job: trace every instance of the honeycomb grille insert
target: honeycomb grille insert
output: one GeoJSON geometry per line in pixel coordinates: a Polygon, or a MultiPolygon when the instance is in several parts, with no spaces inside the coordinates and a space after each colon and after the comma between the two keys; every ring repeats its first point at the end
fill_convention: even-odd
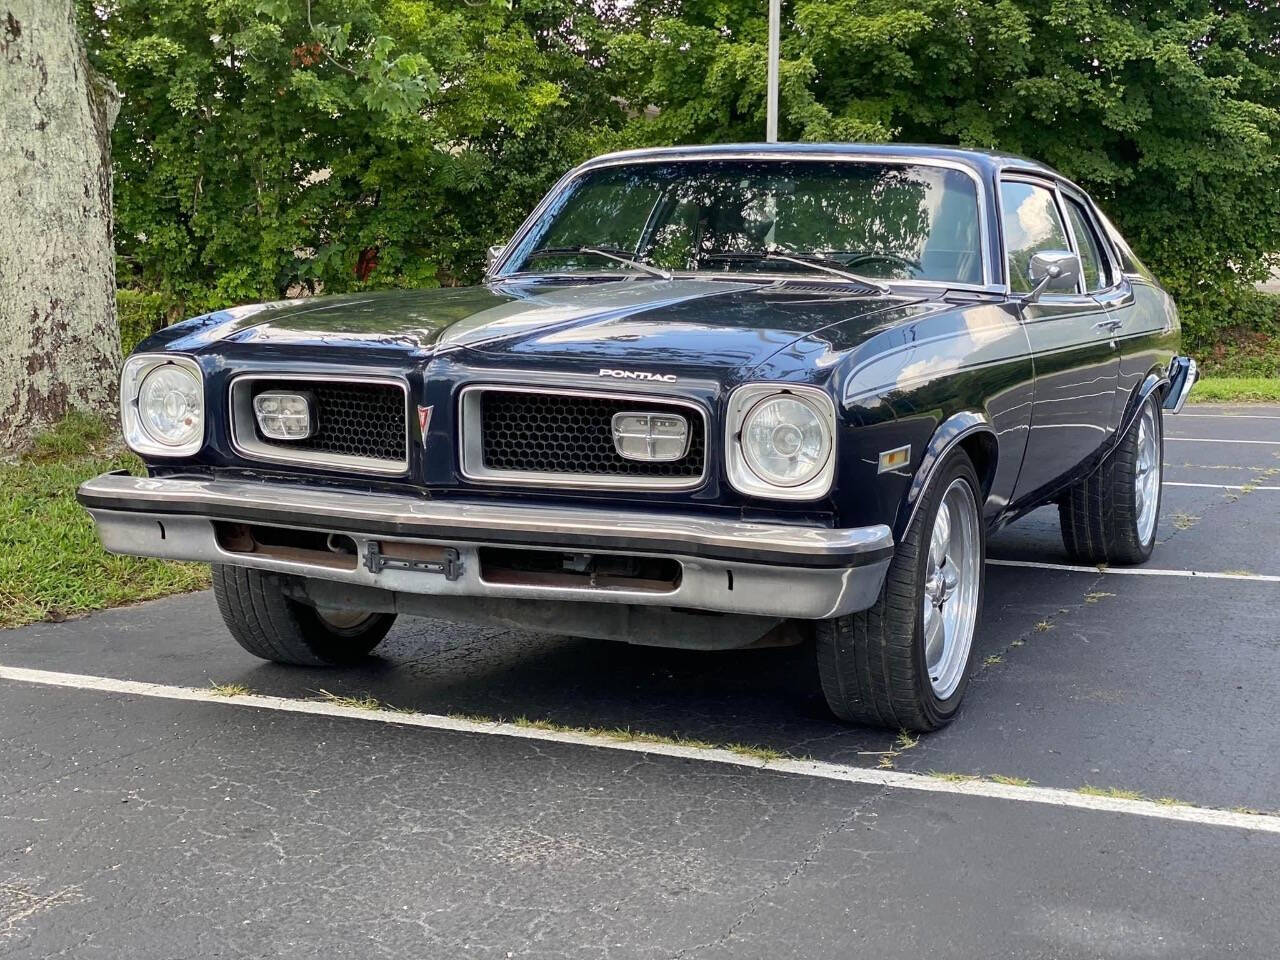
{"type": "Polygon", "coordinates": [[[287,455],[288,451],[304,451],[310,454],[329,454],[360,458],[392,464],[406,462],[406,395],[399,385],[387,383],[357,383],[314,381],[265,380],[253,383],[253,396],[268,390],[307,391],[314,397],[318,428],[313,436],[301,440],[285,441],[268,438],[255,428],[258,441],[287,455]]]}
{"type": "Polygon", "coordinates": [[[702,414],[686,406],[655,401],[490,390],[481,393],[482,462],[487,471],[599,477],[632,478],[636,480],[696,481],[705,471],[705,428],[702,414]],[[629,460],[616,453],[612,434],[612,417],[623,411],[679,414],[689,422],[690,444],[685,457],[675,461],[656,463],[629,460]]]}

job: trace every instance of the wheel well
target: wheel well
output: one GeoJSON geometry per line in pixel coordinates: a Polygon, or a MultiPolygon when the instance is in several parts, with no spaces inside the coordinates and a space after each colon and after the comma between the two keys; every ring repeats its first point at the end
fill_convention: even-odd
{"type": "Polygon", "coordinates": [[[998,444],[994,435],[985,431],[979,431],[962,438],[959,442],[972,461],[981,483],[984,498],[991,493],[998,457],[998,444]]]}

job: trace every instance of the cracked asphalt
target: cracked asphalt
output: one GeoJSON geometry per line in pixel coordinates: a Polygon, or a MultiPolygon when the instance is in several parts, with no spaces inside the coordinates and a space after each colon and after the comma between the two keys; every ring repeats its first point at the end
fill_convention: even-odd
{"type": "MultiPolygon", "coordinates": [[[[580,746],[0,681],[0,957],[140,958],[773,958],[777,957],[1268,958],[1280,955],[1280,835],[1004,800],[893,789],[580,746]]],[[[1023,777],[1043,786],[1119,788],[1204,806],[1280,811],[1280,582],[1114,574],[991,565],[980,642],[984,664],[955,725],[904,750],[885,732],[839,726],[824,714],[808,648],[719,653],[654,650],[423,620],[403,620],[366,666],[336,674],[257,663],[227,638],[209,594],[181,596],[72,621],[0,632],[0,664],[199,687],[221,681],[280,696],[313,697],[321,689],[429,712],[532,719],[771,747],[794,755],[895,770],[1023,777]]],[[[1223,486],[1166,486],[1154,568],[1280,575],[1280,489],[1280,432],[1280,408],[1195,408],[1167,422],[1166,481],[1223,486]]],[[[1065,563],[1053,510],[1037,512],[991,540],[990,556],[1011,561],[1065,563]]]]}

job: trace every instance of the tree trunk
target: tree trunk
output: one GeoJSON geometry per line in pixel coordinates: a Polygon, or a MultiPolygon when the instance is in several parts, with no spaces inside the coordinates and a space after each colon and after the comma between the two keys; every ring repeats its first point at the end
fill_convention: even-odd
{"type": "Polygon", "coordinates": [[[115,88],[92,71],[75,27],[73,0],[0,0],[0,452],[12,449],[71,410],[111,414],[116,400],[120,345],[115,302],[110,131],[119,108],[115,88]]]}

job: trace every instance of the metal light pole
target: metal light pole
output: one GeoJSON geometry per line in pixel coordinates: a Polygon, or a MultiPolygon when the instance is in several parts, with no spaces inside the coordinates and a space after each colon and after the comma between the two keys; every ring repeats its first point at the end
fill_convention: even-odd
{"type": "Polygon", "coordinates": [[[769,0],[767,91],[767,117],[766,142],[775,143],[778,139],[778,72],[780,52],[780,12],[781,0],[769,0]]]}

